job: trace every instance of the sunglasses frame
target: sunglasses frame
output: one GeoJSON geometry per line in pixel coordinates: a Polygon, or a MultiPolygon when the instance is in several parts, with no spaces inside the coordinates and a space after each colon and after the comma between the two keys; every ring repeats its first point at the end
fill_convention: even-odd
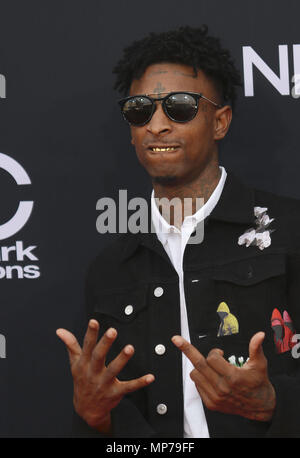
{"type": "MultiPolygon", "coordinates": [[[[150,96],[155,94],[140,94],[129,96],[119,100],[118,103],[120,105],[123,117],[129,124],[133,126],[140,127],[146,125],[151,120],[153,115],[156,110],[156,102],[161,101],[164,112],[168,118],[174,122],[181,123],[185,123],[191,121],[196,115],[198,111],[199,105],[199,100],[202,98],[209,102],[218,108],[223,107],[210,99],[206,97],[201,93],[190,92],[186,91],[173,91],[175,92],[166,93],[166,95],[162,97],[158,97],[154,98],[150,96]],[[172,118],[168,113],[165,105],[165,101],[171,96],[176,94],[185,94],[190,95],[194,97],[196,102],[196,107],[195,112],[192,118],[191,118],[186,121],[179,121],[172,118]],[[136,97],[142,97],[146,98],[151,101],[152,107],[151,113],[148,119],[143,123],[137,124],[129,122],[124,114],[123,108],[126,102],[131,99],[136,97]]],[[[164,93],[160,93],[159,95],[164,93]]]]}

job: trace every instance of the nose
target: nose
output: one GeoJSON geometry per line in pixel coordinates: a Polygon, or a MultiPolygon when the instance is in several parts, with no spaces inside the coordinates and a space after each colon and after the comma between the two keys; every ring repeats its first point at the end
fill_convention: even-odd
{"type": "Polygon", "coordinates": [[[156,102],[156,109],[151,119],[147,125],[147,130],[154,135],[159,135],[163,134],[168,133],[172,130],[172,122],[167,116],[164,112],[162,105],[160,102],[156,102]]]}

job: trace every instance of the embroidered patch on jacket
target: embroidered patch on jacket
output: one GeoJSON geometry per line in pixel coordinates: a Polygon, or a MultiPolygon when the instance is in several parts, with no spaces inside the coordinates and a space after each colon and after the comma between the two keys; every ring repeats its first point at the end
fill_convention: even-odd
{"type": "Polygon", "coordinates": [[[245,362],[244,357],[241,356],[237,358],[235,357],[237,356],[233,355],[228,358],[229,363],[238,367],[243,367],[244,364],[248,362],[249,358],[250,357],[248,357],[245,362]]]}
{"type": "Polygon", "coordinates": [[[254,207],[255,224],[256,228],[250,228],[243,234],[239,237],[238,242],[239,245],[244,245],[247,247],[255,245],[261,250],[265,249],[271,245],[271,234],[276,229],[269,229],[270,224],[274,221],[274,218],[270,218],[266,213],[269,208],[263,207],[254,207]]]}
{"type": "Polygon", "coordinates": [[[239,332],[239,324],[237,319],[234,315],[230,313],[230,310],[228,306],[225,302],[221,302],[218,307],[217,312],[221,321],[218,332],[217,336],[225,336],[229,335],[236,334],[239,332]]]}
{"type": "Polygon", "coordinates": [[[284,311],[282,316],[279,310],[275,308],[272,313],[271,320],[271,326],[274,332],[274,340],[277,353],[283,353],[292,349],[296,342],[292,342],[292,338],[295,333],[292,321],[287,311],[284,311]]]}

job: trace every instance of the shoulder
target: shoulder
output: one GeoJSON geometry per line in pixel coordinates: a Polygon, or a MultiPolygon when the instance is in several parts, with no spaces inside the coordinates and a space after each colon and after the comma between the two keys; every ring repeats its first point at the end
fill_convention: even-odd
{"type": "MultiPolygon", "coordinates": [[[[273,211],[279,217],[285,217],[291,219],[297,218],[300,222],[300,199],[293,198],[254,188],[254,192],[255,204],[258,206],[267,207],[270,213],[273,211]]],[[[271,213],[269,216],[271,217],[271,213]]]]}
{"type": "Polygon", "coordinates": [[[108,242],[97,254],[90,262],[87,273],[87,280],[89,283],[98,282],[101,280],[101,284],[109,286],[109,282],[114,278],[118,278],[120,271],[124,271],[129,254],[134,252],[139,243],[139,239],[137,234],[125,233],[127,234],[118,234],[113,240],[108,242]]]}
{"type": "Polygon", "coordinates": [[[267,212],[270,218],[275,218],[279,220],[283,224],[284,222],[289,225],[290,229],[293,226],[300,224],[300,200],[295,198],[284,196],[269,192],[257,189],[254,189],[254,201],[256,206],[265,207],[268,209],[267,212]]]}
{"type": "Polygon", "coordinates": [[[254,201],[256,206],[267,208],[267,213],[270,219],[274,219],[270,226],[276,233],[276,237],[280,244],[286,246],[289,251],[300,251],[300,235],[299,231],[300,225],[300,200],[298,199],[269,192],[257,189],[254,189],[254,201]]]}

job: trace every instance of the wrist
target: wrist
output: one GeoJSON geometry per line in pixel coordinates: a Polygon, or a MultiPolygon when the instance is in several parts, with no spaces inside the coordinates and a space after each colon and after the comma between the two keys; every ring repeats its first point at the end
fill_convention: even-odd
{"type": "Polygon", "coordinates": [[[274,413],[276,405],[276,393],[274,388],[272,384],[271,383],[269,387],[267,396],[265,397],[264,408],[264,412],[261,412],[261,413],[258,418],[261,421],[269,422],[272,420],[274,413]]]}
{"type": "Polygon", "coordinates": [[[78,415],[92,428],[103,434],[107,435],[111,435],[112,433],[111,415],[110,412],[104,417],[100,417],[100,419],[98,413],[97,415],[81,411],[74,403],[75,410],[78,415]]]}
{"type": "Polygon", "coordinates": [[[111,416],[109,413],[101,422],[96,425],[93,426],[94,428],[95,429],[101,433],[105,434],[106,435],[112,435],[112,429],[111,416]]]}

